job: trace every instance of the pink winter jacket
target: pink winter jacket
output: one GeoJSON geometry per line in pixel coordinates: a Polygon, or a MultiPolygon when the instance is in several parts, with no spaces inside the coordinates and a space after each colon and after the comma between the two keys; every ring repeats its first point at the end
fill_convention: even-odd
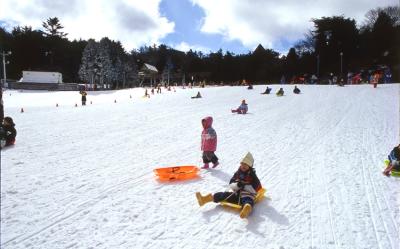
{"type": "Polygon", "coordinates": [[[212,127],[212,123],[213,121],[212,117],[206,117],[202,120],[203,128],[204,128],[202,132],[201,139],[201,150],[204,151],[216,151],[217,143],[217,135],[215,131],[212,127]]]}

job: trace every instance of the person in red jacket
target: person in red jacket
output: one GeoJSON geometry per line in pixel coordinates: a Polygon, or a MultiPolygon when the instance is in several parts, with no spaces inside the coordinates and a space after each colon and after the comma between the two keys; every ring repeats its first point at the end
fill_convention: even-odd
{"type": "Polygon", "coordinates": [[[215,131],[212,127],[213,120],[210,116],[202,119],[202,123],[203,129],[201,136],[201,149],[203,152],[203,157],[202,155],[204,166],[201,168],[205,169],[209,168],[209,163],[212,162],[213,164],[213,168],[214,168],[219,165],[218,158],[215,154],[216,149],[217,145],[217,135],[215,131]]]}
{"type": "Polygon", "coordinates": [[[236,204],[239,204],[243,207],[240,214],[240,218],[246,218],[251,212],[254,205],[254,202],[257,192],[263,188],[259,180],[253,167],[254,161],[252,154],[249,151],[246,156],[242,160],[239,168],[234,174],[230,181],[230,187],[233,191],[225,192],[218,192],[213,195],[209,194],[202,196],[199,191],[196,193],[196,197],[200,206],[203,206],[204,204],[212,201],[216,203],[223,201],[225,201],[236,204]]]}

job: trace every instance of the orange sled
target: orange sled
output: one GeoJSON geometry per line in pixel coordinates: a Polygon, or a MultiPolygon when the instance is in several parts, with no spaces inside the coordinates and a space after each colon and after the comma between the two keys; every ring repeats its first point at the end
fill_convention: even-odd
{"type": "Polygon", "coordinates": [[[158,177],[160,181],[181,180],[186,180],[194,178],[196,178],[199,170],[196,166],[177,166],[175,167],[170,167],[160,168],[154,169],[154,172],[158,177]]]}

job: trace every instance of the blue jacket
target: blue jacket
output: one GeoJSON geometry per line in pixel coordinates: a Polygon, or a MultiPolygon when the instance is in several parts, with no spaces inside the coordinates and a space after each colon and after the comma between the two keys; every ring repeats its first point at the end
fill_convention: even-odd
{"type": "Polygon", "coordinates": [[[247,112],[248,110],[248,105],[246,104],[241,104],[239,107],[240,110],[247,112]]]}
{"type": "Polygon", "coordinates": [[[388,156],[388,158],[390,161],[391,162],[395,160],[398,161],[400,161],[400,151],[399,146],[394,147],[393,149],[388,156]]]}

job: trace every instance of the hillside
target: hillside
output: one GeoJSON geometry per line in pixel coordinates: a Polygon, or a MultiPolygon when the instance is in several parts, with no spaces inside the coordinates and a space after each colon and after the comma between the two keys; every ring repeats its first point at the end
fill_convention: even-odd
{"type": "MultiPolygon", "coordinates": [[[[382,176],[383,161],[392,148],[399,143],[400,84],[387,84],[374,89],[369,85],[339,87],[335,86],[300,86],[302,94],[292,95],[293,86],[284,85],[285,96],[261,95],[266,86],[257,86],[251,91],[243,87],[212,87],[204,89],[177,89],[176,93],[165,91],[148,99],[141,98],[143,89],[88,93],[88,106],[80,106],[80,95],[76,92],[8,91],[4,93],[5,115],[13,117],[18,132],[16,146],[1,151],[1,248],[8,248],[272,248],[276,249],[303,248],[360,248],[400,249],[400,178],[382,176]],[[255,210],[248,219],[240,219],[237,213],[212,203],[199,207],[195,198],[195,192],[209,193],[226,190],[229,180],[248,151],[254,155],[257,174],[267,191],[267,198],[255,206],[255,210]],[[178,165],[202,165],[200,148],[201,118],[212,115],[218,138],[217,154],[221,164],[215,169],[201,171],[198,180],[164,183],[157,181],[153,172],[153,168],[178,165]],[[229,110],[237,107],[243,98],[249,103],[249,115],[234,115],[229,110]],[[191,99],[200,90],[203,99],[191,99]]],[[[280,86],[272,85],[274,93],[280,86]]]]}

